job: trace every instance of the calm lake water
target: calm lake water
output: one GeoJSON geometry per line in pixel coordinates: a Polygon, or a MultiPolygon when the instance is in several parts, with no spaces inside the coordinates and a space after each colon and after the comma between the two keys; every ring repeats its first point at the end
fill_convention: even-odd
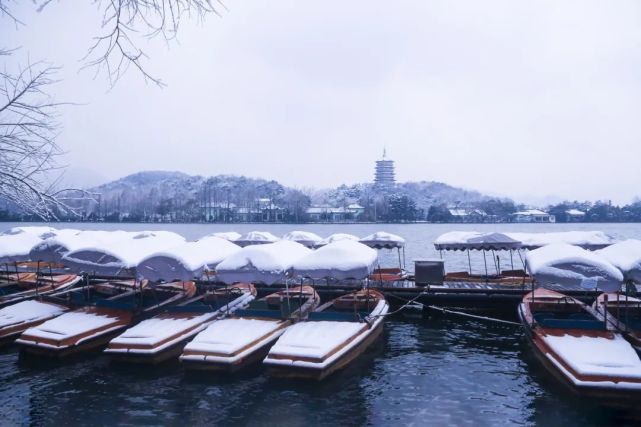
{"type": "MultiPolygon", "coordinates": [[[[422,318],[415,313],[395,315],[386,321],[385,333],[369,353],[343,371],[320,383],[272,380],[258,367],[231,377],[185,373],[177,362],[154,367],[114,365],[106,357],[96,354],[63,362],[21,359],[15,347],[0,350],[0,425],[88,425],[92,424],[149,425],[427,425],[526,425],[561,426],[640,425],[641,421],[632,410],[624,411],[601,407],[596,401],[578,398],[556,383],[535,360],[519,327],[492,324],[449,316],[422,318]]],[[[322,236],[342,232],[363,236],[380,229],[406,237],[408,268],[412,259],[438,256],[431,243],[441,233],[454,230],[536,231],[601,230],[620,238],[630,237],[641,238],[641,224],[619,224],[524,225],[520,224],[464,225],[413,224],[409,225],[297,225],[109,224],[64,224],[74,228],[143,230],[164,229],[175,231],[191,239],[216,231],[239,231],[264,230],[280,235],[293,229],[314,231],[322,236]]],[[[445,258],[449,270],[467,269],[467,257],[447,254],[445,258]]],[[[383,263],[396,263],[396,254],[382,254],[383,263]]],[[[481,268],[484,261],[474,258],[474,268],[481,268]]],[[[3,223],[0,228],[8,228],[17,224],[3,223]]]]}

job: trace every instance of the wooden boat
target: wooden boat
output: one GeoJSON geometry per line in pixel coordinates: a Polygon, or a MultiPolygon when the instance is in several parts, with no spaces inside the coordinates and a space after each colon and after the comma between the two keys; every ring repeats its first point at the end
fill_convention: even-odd
{"type": "Polygon", "coordinates": [[[256,297],[255,287],[250,284],[239,283],[228,287],[214,290],[204,290],[194,297],[170,308],[165,312],[143,321],[129,329],[110,341],[105,351],[116,360],[129,362],[152,363],[158,363],[180,355],[186,342],[204,329],[214,321],[227,316],[246,306],[256,297]]]}
{"type": "Polygon", "coordinates": [[[377,268],[369,276],[369,280],[373,282],[377,282],[381,283],[401,281],[405,280],[407,276],[406,272],[401,268],[377,268]]]}
{"type": "Polygon", "coordinates": [[[597,298],[593,306],[600,320],[607,321],[610,326],[623,334],[637,351],[641,351],[641,299],[634,297],[622,295],[618,293],[602,293],[597,298]]]}
{"type": "Polygon", "coordinates": [[[139,284],[129,283],[98,283],[74,290],[67,295],[67,299],[81,307],[63,314],[34,327],[27,329],[16,341],[24,352],[55,357],[60,357],[104,346],[116,335],[144,318],[148,317],[167,307],[195,294],[196,288],[194,282],[179,282],[150,286],[145,282],[139,284]]]}
{"type": "Polygon", "coordinates": [[[471,274],[467,271],[453,272],[449,272],[445,274],[444,279],[445,282],[461,282],[484,283],[488,283],[508,285],[522,285],[531,283],[532,279],[523,269],[516,269],[514,270],[503,270],[498,274],[490,274],[486,275],[482,274],[471,274]]]}
{"type": "Polygon", "coordinates": [[[238,310],[232,318],[221,320],[213,323],[187,344],[180,358],[186,368],[214,370],[228,372],[234,372],[265,357],[271,346],[293,322],[304,318],[320,304],[320,298],[311,286],[298,286],[271,294],[261,299],[251,302],[247,309],[238,310]]]}
{"type": "Polygon", "coordinates": [[[321,380],[339,369],[343,368],[365,351],[382,332],[384,316],[388,311],[389,307],[384,297],[380,292],[365,289],[340,297],[321,306],[314,312],[310,314],[307,321],[298,323],[287,329],[270,350],[264,361],[271,375],[282,377],[297,377],[321,380]]]}
{"type": "Polygon", "coordinates": [[[19,273],[11,274],[5,277],[7,281],[0,284],[0,307],[4,307],[25,300],[41,295],[46,295],[58,291],[69,288],[77,284],[81,279],[81,277],[73,274],[45,275],[39,275],[33,272],[27,273],[19,273]]]}
{"type": "Polygon", "coordinates": [[[597,318],[594,310],[577,300],[557,292],[540,288],[524,296],[518,310],[519,315],[537,356],[549,371],[567,385],[580,394],[604,398],[627,399],[638,399],[641,391],[641,361],[631,345],[618,333],[607,329],[605,322],[597,318]]]}

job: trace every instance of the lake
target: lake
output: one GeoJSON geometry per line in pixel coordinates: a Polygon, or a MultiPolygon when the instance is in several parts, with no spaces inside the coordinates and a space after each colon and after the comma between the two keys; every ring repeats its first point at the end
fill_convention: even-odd
{"type": "MultiPolygon", "coordinates": [[[[79,425],[102,424],[139,425],[391,425],[517,425],[570,426],[635,425],[641,422],[632,411],[623,411],[600,407],[596,401],[576,397],[550,377],[533,356],[520,328],[447,316],[424,317],[410,312],[388,318],[383,336],[369,353],[342,371],[320,383],[269,379],[259,366],[235,376],[223,377],[202,373],[192,375],[183,371],[177,362],[153,367],[111,364],[106,357],[96,354],[61,362],[19,357],[15,346],[0,350],[0,412],[2,425],[79,425]]],[[[295,229],[313,231],[324,237],[337,231],[361,236],[381,230],[401,235],[407,240],[406,257],[410,271],[412,259],[439,256],[431,244],[439,234],[452,230],[532,231],[601,230],[620,238],[630,237],[641,238],[641,226],[637,224],[363,224],[294,225],[240,224],[229,225],[183,224],[53,224],[59,228],[147,230],[164,229],[177,232],[191,240],[212,232],[264,230],[279,235],[295,229]]],[[[448,270],[467,269],[467,257],[460,254],[445,254],[448,270]]],[[[384,253],[381,264],[397,264],[396,254],[384,253]]],[[[474,268],[481,268],[483,260],[473,256],[474,268]]],[[[3,223],[0,229],[27,224],[3,223]]]]}

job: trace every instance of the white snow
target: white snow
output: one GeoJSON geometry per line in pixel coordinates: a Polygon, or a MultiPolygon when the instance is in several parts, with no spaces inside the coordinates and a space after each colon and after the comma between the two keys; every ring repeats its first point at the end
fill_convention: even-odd
{"type": "Polygon", "coordinates": [[[176,280],[189,280],[200,277],[205,269],[213,270],[220,262],[242,249],[239,246],[227,240],[214,236],[207,236],[195,242],[186,242],[166,250],[155,252],[144,258],[137,266],[137,274],[141,277],[154,281],[163,280],[167,281],[176,280]]]}
{"type": "Polygon", "coordinates": [[[66,311],[65,307],[56,304],[43,302],[32,300],[27,300],[0,309],[0,328],[4,328],[21,323],[26,323],[38,320],[52,318],[66,311]]]}
{"type": "Polygon", "coordinates": [[[296,261],[312,251],[299,243],[288,241],[280,241],[275,243],[260,245],[247,246],[227,258],[216,267],[218,278],[224,282],[230,284],[237,282],[261,282],[269,285],[285,278],[285,274],[296,261]]]}
{"type": "Polygon", "coordinates": [[[384,248],[403,247],[405,244],[405,239],[400,236],[386,232],[382,231],[377,232],[369,235],[361,239],[360,238],[360,242],[366,245],[372,247],[379,248],[386,247],[384,248]]]}
{"type": "Polygon", "coordinates": [[[25,261],[29,260],[29,254],[32,247],[42,241],[39,235],[30,233],[22,232],[23,233],[6,234],[0,235],[0,263],[25,261]]]}
{"type": "Polygon", "coordinates": [[[451,231],[443,234],[437,237],[434,242],[435,245],[461,244],[465,244],[471,239],[485,235],[490,233],[481,232],[455,231],[451,231]]]}
{"type": "Polygon", "coordinates": [[[358,241],[359,239],[358,237],[350,234],[342,233],[335,233],[318,242],[317,247],[323,246],[334,242],[345,240],[358,241]]]}
{"type": "Polygon", "coordinates": [[[212,313],[198,314],[188,317],[178,317],[172,313],[164,314],[145,320],[133,327],[128,329],[120,335],[112,340],[109,344],[121,344],[150,345],[152,346],[175,335],[181,334],[188,330],[199,326],[215,317],[217,313],[212,311],[212,313]]]}
{"type": "Polygon", "coordinates": [[[117,322],[119,318],[78,310],[80,311],[67,312],[56,318],[49,320],[38,326],[27,329],[23,334],[35,337],[61,340],[72,337],[97,328],[101,328],[117,322]]]}
{"type": "Polygon", "coordinates": [[[312,247],[318,244],[322,239],[320,236],[314,233],[305,231],[292,231],[287,233],[283,236],[282,240],[293,241],[300,243],[308,247],[312,247]]]}
{"type": "Polygon", "coordinates": [[[612,245],[595,252],[622,271],[626,279],[633,280],[639,282],[641,281],[641,240],[629,239],[612,245]]]}
{"type": "Polygon", "coordinates": [[[93,247],[87,247],[67,253],[62,260],[68,267],[77,272],[94,272],[98,274],[117,275],[126,270],[135,268],[142,259],[156,252],[165,250],[185,242],[185,238],[173,232],[161,231],[146,231],[134,234],[131,238],[100,244],[93,247]]]}
{"type": "Polygon", "coordinates": [[[377,264],[377,251],[361,243],[350,240],[340,240],[322,247],[306,255],[293,263],[292,268],[292,275],[319,279],[326,278],[345,279],[349,278],[360,279],[367,277],[375,268],[377,264]]]}
{"type": "Polygon", "coordinates": [[[602,291],[614,291],[618,290],[623,280],[623,275],[616,267],[597,254],[579,247],[563,243],[554,243],[526,253],[526,266],[530,274],[534,276],[537,282],[542,285],[550,283],[571,284],[580,284],[586,281],[593,281],[602,291]]]}
{"type": "Polygon", "coordinates": [[[232,355],[251,343],[264,337],[274,332],[281,326],[281,322],[276,320],[267,320],[236,318],[230,318],[217,321],[208,326],[205,330],[201,332],[189,343],[185,346],[185,351],[191,350],[192,351],[218,353],[226,355],[232,355]]]}
{"type": "Polygon", "coordinates": [[[641,378],[641,360],[631,345],[620,334],[615,334],[613,339],[602,337],[573,336],[569,335],[557,336],[548,335],[543,338],[546,344],[577,372],[581,375],[608,376],[631,378],[641,378]]]}
{"type": "Polygon", "coordinates": [[[514,239],[521,241],[524,247],[532,248],[540,247],[554,243],[564,243],[589,248],[589,247],[606,246],[616,242],[615,238],[601,231],[567,231],[565,232],[529,233],[508,232],[504,234],[514,239]]]}
{"type": "Polygon", "coordinates": [[[203,239],[207,237],[218,237],[232,242],[238,239],[242,236],[240,233],[232,231],[228,232],[215,232],[203,237],[203,239]]]}
{"type": "Polygon", "coordinates": [[[358,322],[322,321],[309,321],[298,323],[289,327],[270,350],[270,356],[277,355],[284,355],[294,357],[306,357],[322,359],[326,357],[332,350],[344,343],[358,333],[367,329],[367,324],[358,322]]]}
{"type": "Polygon", "coordinates": [[[272,243],[279,241],[280,239],[271,233],[266,231],[253,231],[246,234],[235,240],[235,243],[241,246],[245,246],[252,245],[272,243]]]}
{"type": "Polygon", "coordinates": [[[115,231],[106,231],[86,230],[82,231],[74,230],[58,230],[54,236],[46,238],[34,246],[30,252],[30,259],[34,261],[59,262],[67,253],[86,248],[97,247],[131,238],[137,234],[133,232],[115,231]]]}
{"type": "Polygon", "coordinates": [[[1,233],[0,234],[3,235],[30,234],[35,235],[40,237],[49,233],[54,233],[57,231],[55,228],[46,226],[20,226],[16,227],[13,227],[1,233]]]}

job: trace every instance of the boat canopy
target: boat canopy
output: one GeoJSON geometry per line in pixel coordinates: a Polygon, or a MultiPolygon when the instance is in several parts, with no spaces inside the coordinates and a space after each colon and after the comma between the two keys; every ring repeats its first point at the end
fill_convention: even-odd
{"type": "Polygon", "coordinates": [[[566,232],[527,233],[508,232],[504,234],[510,237],[521,242],[523,248],[530,249],[536,249],[554,243],[564,243],[580,247],[589,250],[597,250],[608,246],[618,241],[613,237],[601,231],[568,231],[566,232]]]}
{"type": "Polygon", "coordinates": [[[237,240],[243,236],[239,233],[234,231],[231,231],[227,232],[215,232],[203,237],[203,238],[208,237],[218,237],[229,241],[233,241],[237,240]]]}
{"type": "Polygon", "coordinates": [[[312,251],[301,244],[291,241],[280,241],[268,244],[247,246],[222,261],[216,268],[218,279],[228,284],[240,282],[252,283],[263,283],[269,285],[285,280],[288,271],[294,263],[312,251]]]}
{"type": "Polygon", "coordinates": [[[596,252],[599,255],[611,263],[623,273],[625,279],[637,282],[641,282],[641,240],[633,239],[623,241],[613,244],[596,252]]]}
{"type": "Polygon", "coordinates": [[[101,243],[97,242],[92,246],[88,246],[68,253],[62,258],[62,262],[75,272],[84,272],[107,276],[132,275],[135,268],[144,258],[156,252],[169,249],[185,242],[185,238],[173,232],[163,231],[145,231],[134,233],[131,237],[111,242],[101,243]]]}
{"type": "Polygon", "coordinates": [[[84,248],[92,247],[101,244],[105,244],[133,237],[137,233],[121,231],[107,231],[87,230],[83,231],[73,230],[58,230],[54,236],[44,239],[31,248],[29,256],[30,260],[34,261],[53,262],[55,263],[60,262],[67,253],[84,248]]]}
{"type": "Polygon", "coordinates": [[[437,250],[462,250],[516,250],[522,248],[522,243],[506,234],[493,232],[484,233],[480,232],[465,232],[456,231],[446,233],[440,236],[435,240],[434,245],[437,250]]]}
{"type": "Polygon", "coordinates": [[[209,235],[194,242],[186,242],[166,250],[159,251],[147,256],[138,264],[136,269],[138,277],[154,281],[162,280],[167,282],[177,280],[186,281],[201,277],[205,270],[209,271],[214,269],[218,264],[228,257],[241,250],[239,246],[229,241],[219,237],[209,235]]]}
{"type": "Polygon", "coordinates": [[[544,287],[550,284],[577,286],[587,289],[598,289],[605,292],[611,292],[619,290],[623,280],[623,275],[615,266],[599,255],[579,247],[563,243],[554,243],[531,251],[526,254],[526,267],[528,271],[534,278],[536,283],[544,287]]]}
{"type": "Polygon", "coordinates": [[[31,249],[46,239],[57,236],[67,236],[78,233],[78,230],[68,229],[64,229],[58,230],[52,227],[40,226],[27,226],[23,227],[15,227],[0,233],[0,263],[13,262],[19,262],[33,260],[30,256],[31,249]]]}
{"type": "Polygon", "coordinates": [[[349,279],[363,279],[373,272],[377,264],[377,251],[361,243],[350,240],[341,240],[326,245],[310,253],[293,264],[291,271],[292,276],[297,276],[305,278],[318,279],[332,278],[340,280],[349,279]]]}
{"type": "Polygon", "coordinates": [[[311,248],[317,245],[322,239],[320,236],[314,233],[305,231],[291,231],[284,235],[282,239],[284,240],[297,242],[307,247],[311,248]]]}
{"type": "Polygon", "coordinates": [[[387,248],[385,249],[402,248],[405,246],[405,239],[397,235],[381,231],[372,234],[367,236],[359,240],[359,242],[367,246],[378,249],[387,248]]]}
{"type": "Polygon", "coordinates": [[[354,241],[358,241],[359,239],[358,237],[350,234],[342,233],[335,233],[323,239],[317,243],[316,247],[319,247],[327,245],[338,241],[347,240],[354,241]]]}
{"type": "Polygon", "coordinates": [[[272,243],[279,241],[280,239],[271,233],[264,231],[253,231],[244,235],[239,238],[234,240],[234,243],[242,247],[253,245],[265,244],[272,243]]]}

